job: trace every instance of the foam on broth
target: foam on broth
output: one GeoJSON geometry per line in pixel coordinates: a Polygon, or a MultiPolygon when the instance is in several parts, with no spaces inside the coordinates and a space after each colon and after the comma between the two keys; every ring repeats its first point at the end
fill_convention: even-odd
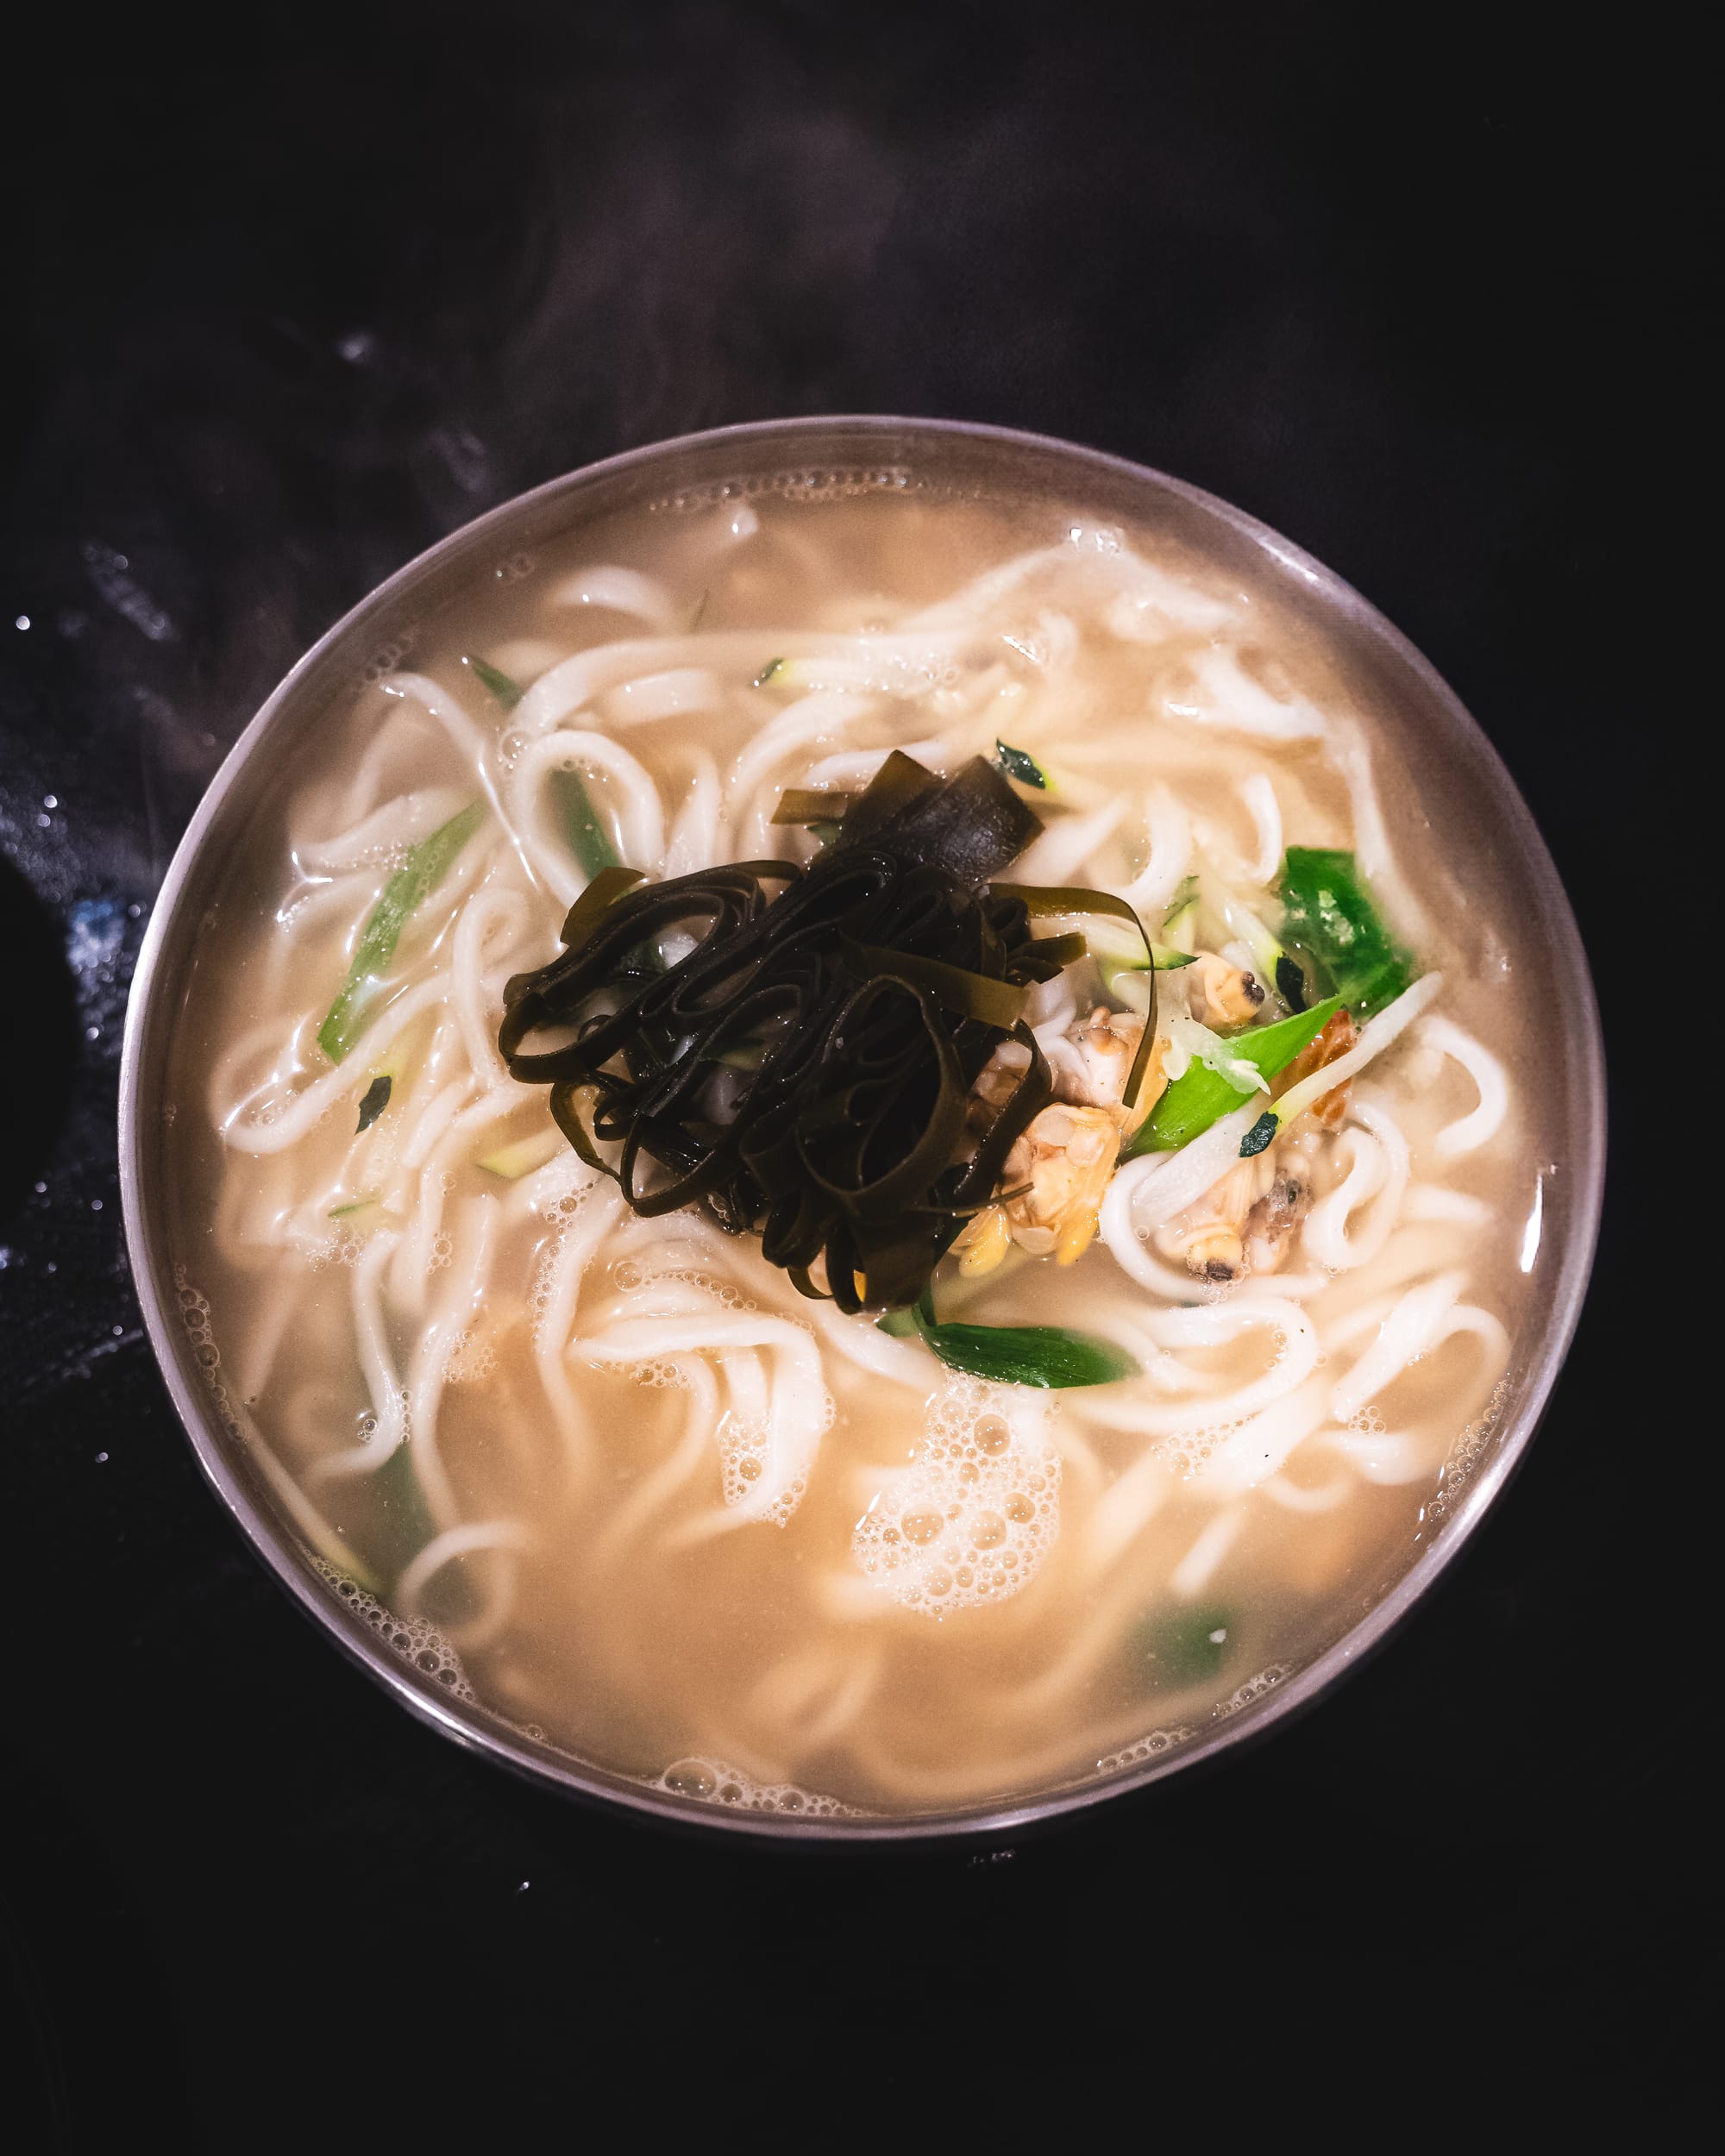
{"type": "Polygon", "coordinates": [[[715,1801],[910,1811],[1057,1786],[1165,1749],[1242,1704],[1344,1632],[1404,1570],[1488,1423],[1538,1266],[1526,1232],[1538,1185],[1517,924],[1495,919],[1468,837],[1410,786],[1333,655],[1276,597],[1145,530],[1097,526],[1078,505],[825,488],[656,504],[506,561],[328,718],[245,837],[202,939],[175,1042],[170,1112],[176,1261],[229,1421],[324,1565],[486,1708],[585,1761],[715,1801]],[[1072,1325],[1131,1343],[1138,1378],[1064,1395],[987,1386],[798,1295],[756,1249],[694,1214],[640,1221],[555,1138],[542,1089],[514,1086],[494,1054],[503,979],[547,959],[580,875],[557,832],[546,774],[567,754],[626,861],[659,874],[809,845],[766,824],[781,787],[858,785],[894,745],[946,770],[1000,738],[1059,774],[1040,876],[1137,893],[1153,934],[1192,844],[1266,913],[1283,843],[1373,849],[1377,896],[1441,993],[1354,1085],[1347,1126],[1317,1157],[1314,1206],[1278,1272],[1214,1288],[1147,1247],[1135,1274],[1100,1241],[1071,1266],[1024,1257],[975,1280],[941,1279],[942,1316],[1072,1325]],[[473,799],[486,819],[401,936],[387,1005],[336,1073],[315,1039],[364,920],[411,843],[473,799]],[[779,1516],[736,1523],[775,1434],[797,1416],[807,1464],[779,1516]],[[505,712],[462,655],[540,686],[505,712]],[[356,1134],[356,1103],[380,1069],[392,1080],[388,1109],[356,1134]],[[579,653],[593,655],[569,702],[554,686],[579,653]]]}

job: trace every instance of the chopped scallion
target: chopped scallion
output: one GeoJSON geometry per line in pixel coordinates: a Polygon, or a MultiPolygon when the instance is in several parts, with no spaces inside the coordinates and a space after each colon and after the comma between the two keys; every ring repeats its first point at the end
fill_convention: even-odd
{"type": "Polygon", "coordinates": [[[367,1025],[379,991],[408,918],[441,881],[483,818],[484,806],[477,800],[411,848],[402,868],[392,875],[361,931],[347,977],[318,1032],[322,1050],[334,1062],[342,1061],[367,1025]]]}
{"type": "MultiPolygon", "coordinates": [[[[1125,1151],[1128,1156],[1179,1149],[1243,1102],[1243,1091],[1207,1064],[1195,1060],[1164,1091],[1125,1151]]],[[[1251,1065],[1265,1078],[1275,1076],[1314,1038],[1341,1004],[1333,998],[1307,1011],[1227,1038],[1226,1046],[1237,1060],[1251,1065]]]]}
{"type": "Polygon", "coordinates": [[[1028,753],[997,739],[996,750],[998,762],[1009,778],[1038,790],[1047,791],[1048,779],[1044,770],[1028,753]]]}
{"type": "Polygon", "coordinates": [[[525,689],[508,674],[480,658],[472,655],[467,655],[463,661],[504,710],[511,710],[519,703],[525,693],[525,689]]]}

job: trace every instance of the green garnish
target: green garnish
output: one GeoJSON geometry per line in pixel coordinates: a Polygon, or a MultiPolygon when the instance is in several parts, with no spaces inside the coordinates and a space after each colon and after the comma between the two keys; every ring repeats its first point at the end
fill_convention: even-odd
{"type": "Polygon", "coordinates": [[[1241,1140],[1238,1154],[1243,1158],[1254,1157],[1265,1150],[1274,1138],[1279,1127],[1278,1120],[1273,1111],[1265,1111],[1241,1140]]]}
{"type": "Polygon", "coordinates": [[[950,1322],[924,1331],[922,1336],[934,1354],[950,1367],[991,1382],[1056,1389],[1111,1383],[1137,1374],[1139,1366],[1131,1356],[1097,1336],[1066,1328],[1049,1326],[999,1326],[950,1322]]]}
{"type": "Polygon", "coordinates": [[[1170,937],[1187,933],[1195,924],[1198,897],[1198,878],[1195,873],[1184,878],[1175,892],[1164,916],[1164,935],[1170,937]]]}
{"type": "Polygon", "coordinates": [[[1289,848],[1285,856],[1280,893],[1284,908],[1284,937],[1317,961],[1339,999],[1361,1020],[1384,1007],[1403,993],[1414,975],[1412,956],[1395,943],[1381,919],[1352,855],[1346,850],[1289,848]]]}
{"type": "Polygon", "coordinates": [[[355,1135],[362,1133],[374,1123],[388,1106],[392,1089],[392,1077],[386,1073],[374,1078],[360,1102],[355,1135]]]}
{"type": "Polygon", "coordinates": [[[753,686],[758,688],[765,688],[787,662],[782,656],[777,656],[768,661],[759,674],[754,678],[753,686]]]}
{"type": "Polygon", "coordinates": [[[582,777],[578,771],[564,767],[555,769],[551,776],[570,850],[584,874],[591,878],[605,869],[618,866],[618,856],[598,817],[582,777]]]}
{"type": "Polygon", "coordinates": [[[486,1171],[505,1180],[515,1180],[548,1163],[561,1150],[561,1135],[555,1129],[542,1131],[497,1149],[480,1157],[477,1164],[486,1171]]]}
{"type": "MultiPolygon", "coordinates": [[[[1125,1150],[1126,1158],[1151,1151],[1176,1150],[1240,1105],[1246,1095],[1208,1066],[1195,1060],[1165,1090],[1125,1150]]],[[[1313,1039],[1342,1004],[1339,996],[1273,1024],[1228,1037],[1227,1046],[1234,1055],[1268,1078],[1276,1075],[1313,1039]]]]}
{"type": "Polygon", "coordinates": [[[327,1217],[335,1219],[343,1219],[361,1212],[377,1202],[377,1194],[367,1194],[330,1209],[327,1217]]]}
{"type": "Polygon", "coordinates": [[[524,687],[507,674],[482,659],[472,655],[465,655],[463,660],[504,710],[511,710],[519,703],[525,693],[524,687]]]}
{"type": "Polygon", "coordinates": [[[1010,778],[1038,790],[1047,790],[1048,780],[1044,772],[1027,753],[997,739],[996,753],[999,764],[1010,778]]]}
{"type": "Polygon", "coordinates": [[[411,1440],[404,1439],[368,1479],[376,1513],[367,1542],[380,1559],[379,1569],[387,1576],[397,1577],[417,1552],[433,1539],[438,1530],[412,1460],[411,1440]]]}
{"type": "Polygon", "coordinates": [[[1101,1337],[1063,1327],[1044,1326],[1000,1326],[936,1321],[932,1291],[926,1288],[913,1307],[893,1313],[879,1320],[880,1330],[900,1338],[919,1337],[938,1357],[950,1367],[991,1382],[1062,1390],[1112,1382],[1137,1374],[1139,1367],[1134,1358],[1101,1337]]]}
{"type": "Polygon", "coordinates": [[[1218,1676],[1227,1658],[1235,1620],[1224,1608],[1201,1606],[1146,1619],[1135,1628],[1128,1641],[1128,1658],[1135,1669],[1151,1682],[1186,1685],[1218,1676]]]}
{"type": "Polygon", "coordinates": [[[347,976],[318,1032],[318,1044],[332,1062],[341,1062],[363,1031],[407,919],[441,881],[483,818],[484,805],[477,800],[411,848],[402,868],[392,875],[362,928],[347,976]]]}

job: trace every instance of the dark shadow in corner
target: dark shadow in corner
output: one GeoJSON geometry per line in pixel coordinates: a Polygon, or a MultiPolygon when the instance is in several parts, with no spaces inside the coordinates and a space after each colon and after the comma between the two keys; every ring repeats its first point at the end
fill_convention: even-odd
{"type": "Polygon", "coordinates": [[[0,853],[0,956],[3,961],[9,1008],[15,1012],[16,1054],[9,1059],[3,1135],[0,1135],[0,1229],[11,1219],[45,1169],[66,1119],[78,1050],[75,990],[66,957],[61,924],[8,856],[0,853]]]}

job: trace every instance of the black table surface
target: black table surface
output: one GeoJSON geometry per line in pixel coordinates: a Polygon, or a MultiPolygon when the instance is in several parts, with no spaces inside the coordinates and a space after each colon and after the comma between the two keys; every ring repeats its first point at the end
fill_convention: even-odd
{"type": "Polygon", "coordinates": [[[1683,403],[1694,277],[1683,245],[1690,151],[1666,96],[1644,103],[1621,47],[1510,48],[1493,22],[1315,7],[1183,14],[825,4],[588,9],[499,1],[282,17],[269,44],[67,23],[9,113],[7,504],[0,557],[0,837],[13,1106],[0,1163],[0,1407],[11,1654],[0,1764],[8,2104],[29,2147],[121,2148],[153,2124],[185,2149],[464,2142],[474,2122],[525,2141],[548,2120],[589,2136],[604,2103],[637,2136],[1028,2140],[1038,2096],[1150,2137],[1194,2097],[1222,2125],[1255,2104],[1360,2139],[1478,2101],[1657,2105],[1684,2090],[1700,2021],[1684,1966],[1703,1891],[1693,1695],[1704,1689],[1669,1574],[1684,1483],[1638,1472],[1684,1434],[1631,1381],[1631,1349],[1604,1312],[1647,1287],[1658,1257],[1621,1211],[1649,1105],[1624,910],[1653,932],[1663,868],[1635,802],[1659,707],[1656,661],[1630,654],[1624,543],[1665,513],[1640,487],[1683,403]],[[770,415],[860,410],[975,417],[1087,441],[1199,482],[1283,530],[1361,588],[1430,655],[1508,758],[1575,896],[1626,1087],[1596,1289],[1545,1426],[1521,1475],[1429,1604],[1326,1703],[1257,1750],[1019,1846],[818,1859],[647,1830],[517,1783],[411,1722],[288,1606],[203,1486],[145,1344],[122,1248],[113,1126],[128,974],[177,836],[234,736],[298,651],[387,571],[480,510],[595,456],[695,427],[770,415]]]}

